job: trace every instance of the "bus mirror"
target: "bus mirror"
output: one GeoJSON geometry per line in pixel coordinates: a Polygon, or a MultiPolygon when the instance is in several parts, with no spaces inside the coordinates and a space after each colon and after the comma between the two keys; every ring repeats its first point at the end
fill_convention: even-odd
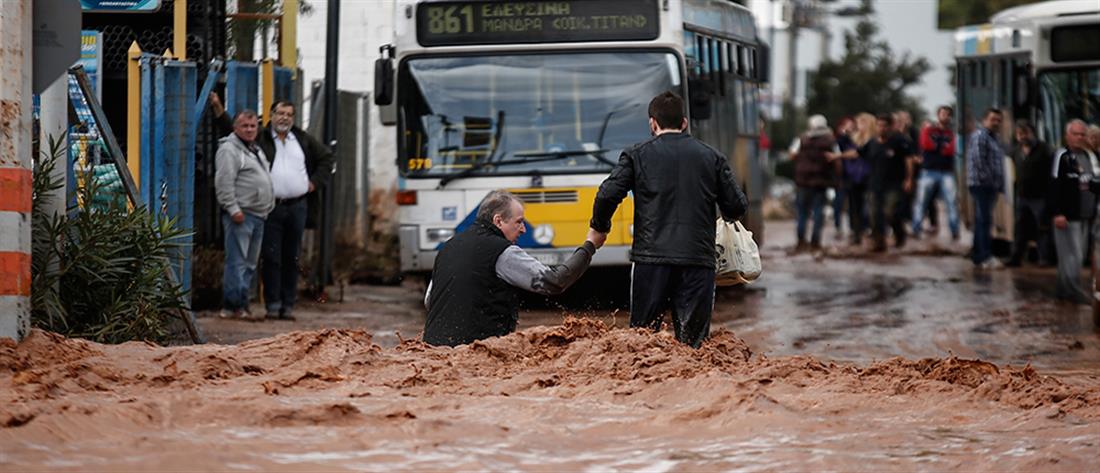
{"type": "Polygon", "coordinates": [[[375,75],[374,80],[374,90],[375,104],[380,106],[389,105],[393,102],[394,82],[393,58],[394,52],[393,45],[387,44],[380,47],[380,58],[375,61],[374,70],[375,75]]]}
{"type": "Polygon", "coordinates": [[[706,120],[710,118],[711,114],[711,105],[713,93],[713,83],[704,79],[691,79],[688,84],[689,88],[688,97],[691,119],[696,120],[706,120]]]}

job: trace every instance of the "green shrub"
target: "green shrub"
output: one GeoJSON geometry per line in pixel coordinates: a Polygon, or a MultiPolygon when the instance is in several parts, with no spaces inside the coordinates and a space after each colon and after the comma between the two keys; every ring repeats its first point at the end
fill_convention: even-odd
{"type": "Polygon", "coordinates": [[[56,143],[51,143],[49,152],[41,154],[35,165],[32,219],[32,323],[37,327],[73,337],[85,338],[104,343],[119,343],[133,340],[166,341],[171,320],[185,304],[181,286],[169,282],[165,275],[170,266],[169,253],[180,247],[180,239],[186,234],[175,227],[175,220],[155,217],[143,207],[128,209],[124,199],[102,198],[112,190],[105,188],[93,172],[80,173],[79,180],[82,184],[75,190],[76,201],[89,204],[68,209],[67,215],[54,215],[49,204],[49,194],[63,185],[52,177],[52,171],[62,160],[65,150],[56,143]]]}

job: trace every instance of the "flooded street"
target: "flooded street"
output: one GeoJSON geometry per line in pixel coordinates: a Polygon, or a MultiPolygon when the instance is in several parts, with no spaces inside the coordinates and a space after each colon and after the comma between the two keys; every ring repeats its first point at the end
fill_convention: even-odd
{"type": "Polygon", "coordinates": [[[680,471],[686,470],[1079,471],[1093,469],[1100,458],[1100,340],[1087,307],[1053,303],[1053,268],[1028,268],[977,274],[961,255],[967,244],[915,242],[902,253],[870,258],[838,246],[821,255],[787,255],[787,223],[775,223],[763,250],[765,274],[755,285],[719,291],[711,339],[698,351],[678,345],[669,334],[624,329],[629,313],[602,303],[560,308],[560,302],[530,303],[518,333],[453,349],[428,347],[415,340],[424,320],[418,285],[347,288],[342,302],[302,307],[296,322],[253,323],[204,317],[201,324],[212,345],[162,348],[138,343],[104,346],[36,332],[21,344],[0,346],[0,469],[7,471],[193,469],[233,471],[391,470],[680,471]]]}

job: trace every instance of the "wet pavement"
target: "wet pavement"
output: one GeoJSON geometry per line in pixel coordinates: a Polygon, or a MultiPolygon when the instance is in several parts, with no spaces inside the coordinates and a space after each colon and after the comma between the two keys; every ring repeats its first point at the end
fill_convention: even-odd
{"type": "MultiPolygon", "coordinates": [[[[956,356],[981,359],[998,364],[1031,365],[1056,372],[1100,374],[1100,332],[1094,327],[1090,307],[1054,301],[1055,268],[1026,267],[978,272],[964,255],[969,246],[967,234],[957,243],[943,236],[912,240],[904,249],[876,255],[851,247],[827,230],[823,252],[792,254],[794,239],[793,221],[768,221],[768,242],[762,249],[764,274],[750,286],[718,289],[712,328],[730,328],[756,351],[774,356],[805,354],[828,360],[864,363],[899,356],[914,358],[956,356]]],[[[287,331],[326,328],[362,328],[374,334],[376,344],[394,347],[400,339],[418,337],[424,323],[423,282],[414,279],[397,286],[353,286],[329,290],[333,301],[325,304],[305,303],[297,311],[297,321],[267,321],[258,323],[216,319],[213,313],[200,314],[200,327],[212,342],[229,343],[275,335],[287,331]]],[[[520,317],[520,328],[559,324],[568,314],[597,318],[615,327],[629,324],[627,270],[594,269],[564,297],[552,299],[528,298],[520,317]]]]}

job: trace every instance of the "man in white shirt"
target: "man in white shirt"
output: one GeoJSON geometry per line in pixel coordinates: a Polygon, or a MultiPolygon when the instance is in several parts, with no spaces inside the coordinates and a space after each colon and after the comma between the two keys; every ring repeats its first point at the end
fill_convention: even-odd
{"type": "Polygon", "coordinates": [[[304,131],[294,126],[295,106],[288,101],[278,101],[272,106],[269,126],[263,130],[257,140],[271,162],[271,175],[276,206],[266,220],[262,250],[262,274],[264,301],[268,318],[293,319],[293,308],[297,300],[298,264],[303,233],[312,208],[316,207],[316,190],[327,182],[333,167],[333,156],[330,150],[304,131]]]}

